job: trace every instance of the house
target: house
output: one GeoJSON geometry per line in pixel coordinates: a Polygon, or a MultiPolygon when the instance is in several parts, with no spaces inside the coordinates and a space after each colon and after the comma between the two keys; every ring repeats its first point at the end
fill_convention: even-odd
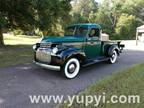
{"type": "Polygon", "coordinates": [[[136,34],[136,46],[138,43],[138,41],[144,42],[144,25],[143,25],[139,27],[137,27],[136,34]]]}

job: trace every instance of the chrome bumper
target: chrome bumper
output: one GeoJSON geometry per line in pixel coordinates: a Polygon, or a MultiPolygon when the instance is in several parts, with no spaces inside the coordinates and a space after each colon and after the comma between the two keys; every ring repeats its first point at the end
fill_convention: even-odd
{"type": "Polygon", "coordinates": [[[47,69],[58,71],[60,71],[60,66],[49,65],[41,63],[34,61],[33,61],[35,64],[47,69]]]}

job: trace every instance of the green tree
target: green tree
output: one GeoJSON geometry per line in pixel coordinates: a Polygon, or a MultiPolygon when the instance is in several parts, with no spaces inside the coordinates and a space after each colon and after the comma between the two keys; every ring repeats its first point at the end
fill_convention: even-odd
{"type": "Polygon", "coordinates": [[[135,16],[126,14],[122,14],[119,19],[115,29],[117,36],[119,36],[119,38],[124,39],[134,39],[135,38],[136,28],[138,26],[139,22],[136,18],[135,16]]]}
{"type": "Polygon", "coordinates": [[[71,9],[71,6],[70,1],[72,0],[0,0],[0,45],[4,45],[3,38],[3,33],[2,29],[14,29],[16,28],[24,30],[32,30],[36,28],[39,28],[45,35],[48,34],[59,34],[57,33],[62,31],[60,30],[59,32],[58,30],[63,28],[59,25],[64,25],[66,22],[68,18],[70,9],[71,9]]]}
{"type": "Polygon", "coordinates": [[[20,28],[24,29],[28,28],[33,25],[34,20],[33,16],[34,12],[33,14],[33,8],[31,7],[32,1],[28,0],[0,0],[0,45],[4,45],[3,38],[3,29],[14,28],[20,27],[20,28]]]}
{"type": "Polygon", "coordinates": [[[97,23],[101,24],[104,29],[104,33],[105,32],[109,34],[114,38],[118,36],[115,36],[118,34],[120,39],[120,37],[125,38],[127,39],[134,36],[135,32],[134,28],[135,28],[139,25],[143,24],[144,20],[144,1],[142,0],[104,0],[102,4],[101,4],[99,8],[98,13],[96,13],[96,19],[95,19],[97,23]],[[126,22],[131,24],[127,25],[129,24],[125,25],[125,27],[126,25],[128,30],[128,27],[131,27],[129,31],[125,31],[125,33],[130,34],[130,32],[131,32],[133,36],[126,35],[129,37],[123,36],[124,35],[122,31],[127,29],[124,29],[124,23],[123,26],[120,25],[122,21],[123,22],[126,21],[126,22]],[[133,18],[134,19],[129,19],[129,18],[133,18]],[[134,17],[129,17],[132,16],[134,17]]]}
{"type": "Polygon", "coordinates": [[[126,13],[130,15],[133,15],[137,18],[143,23],[144,23],[144,0],[126,0],[125,5],[124,4],[122,9],[123,13],[126,13]]]}
{"type": "Polygon", "coordinates": [[[94,13],[96,13],[98,9],[98,3],[94,0],[73,0],[72,6],[73,8],[72,7],[72,12],[71,13],[73,17],[72,20],[73,23],[80,23],[87,22],[91,22],[94,20],[92,20],[95,16],[94,17],[94,13]]]}
{"type": "Polygon", "coordinates": [[[121,14],[122,6],[124,5],[125,1],[126,0],[104,0],[102,4],[100,6],[97,15],[96,13],[97,19],[96,17],[96,22],[100,23],[104,29],[104,31],[110,34],[114,33],[115,32],[114,28],[115,29],[118,19],[119,18],[121,14]]]}
{"type": "Polygon", "coordinates": [[[48,34],[51,35],[55,35],[62,31],[62,26],[60,25],[65,25],[66,22],[68,22],[69,16],[69,11],[71,10],[71,6],[70,1],[72,0],[37,0],[35,4],[35,10],[37,10],[37,17],[38,27],[39,27],[42,32],[43,30],[44,35],[48,34]],[[59,30],[61,31],[58,31],[59,30]]]}

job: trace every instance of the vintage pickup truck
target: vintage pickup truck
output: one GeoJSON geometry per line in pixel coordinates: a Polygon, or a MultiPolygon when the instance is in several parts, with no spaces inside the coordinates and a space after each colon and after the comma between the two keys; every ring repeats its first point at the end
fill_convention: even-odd
{"type": "Polygon", "coordinates": [[[65,30],[65,34],[63,37],[57,36],[58,37],[52,36],[44,36],[40,43],[36,43],[33,47],[35,53],[34,54],[34,63],[42,67],[52,70],[62,70],[62,73],[66,78],[71,79],[77,76],[80,70],[80,67],[85,66],[87,66],[96,63],[96,62],[107,61],[112,64],[116,62],[118,56],[119,56],[123,49],[124,45],[120,44],[120,41],[111,41],[104,35],[102,35],[102,30],[100,25],[96,24],[93,24],[87,23],[85,24],[76,24],[68,26],[65,30]]]}

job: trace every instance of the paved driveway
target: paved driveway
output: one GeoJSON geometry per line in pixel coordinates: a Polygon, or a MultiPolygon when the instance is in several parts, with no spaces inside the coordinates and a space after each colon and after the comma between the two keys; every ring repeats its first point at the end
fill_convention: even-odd
{"type": "Polygon", "coordinates": [[[51,71],[40,68],[32,64],[6,68],[1,68],[0,71],[0,108],[52,108],[56,105],[52,103],[48,104],[31,104],[28,96],[31,95],[68,95],[75,94],[84,89],[91,84],[107,76],[124,69],[134,64],[144,62],[144,52],[142,51],[135,51],[125,50],[121,56],[119,58],[116,64],[111,65],[104,62],[92,65],[93,66],[86,67],[82,69],[79,75],[79,76],[74,79],[70,80],[64,79],[66,78],[61,77],[60,73],[58,72],[51,71]]]}

